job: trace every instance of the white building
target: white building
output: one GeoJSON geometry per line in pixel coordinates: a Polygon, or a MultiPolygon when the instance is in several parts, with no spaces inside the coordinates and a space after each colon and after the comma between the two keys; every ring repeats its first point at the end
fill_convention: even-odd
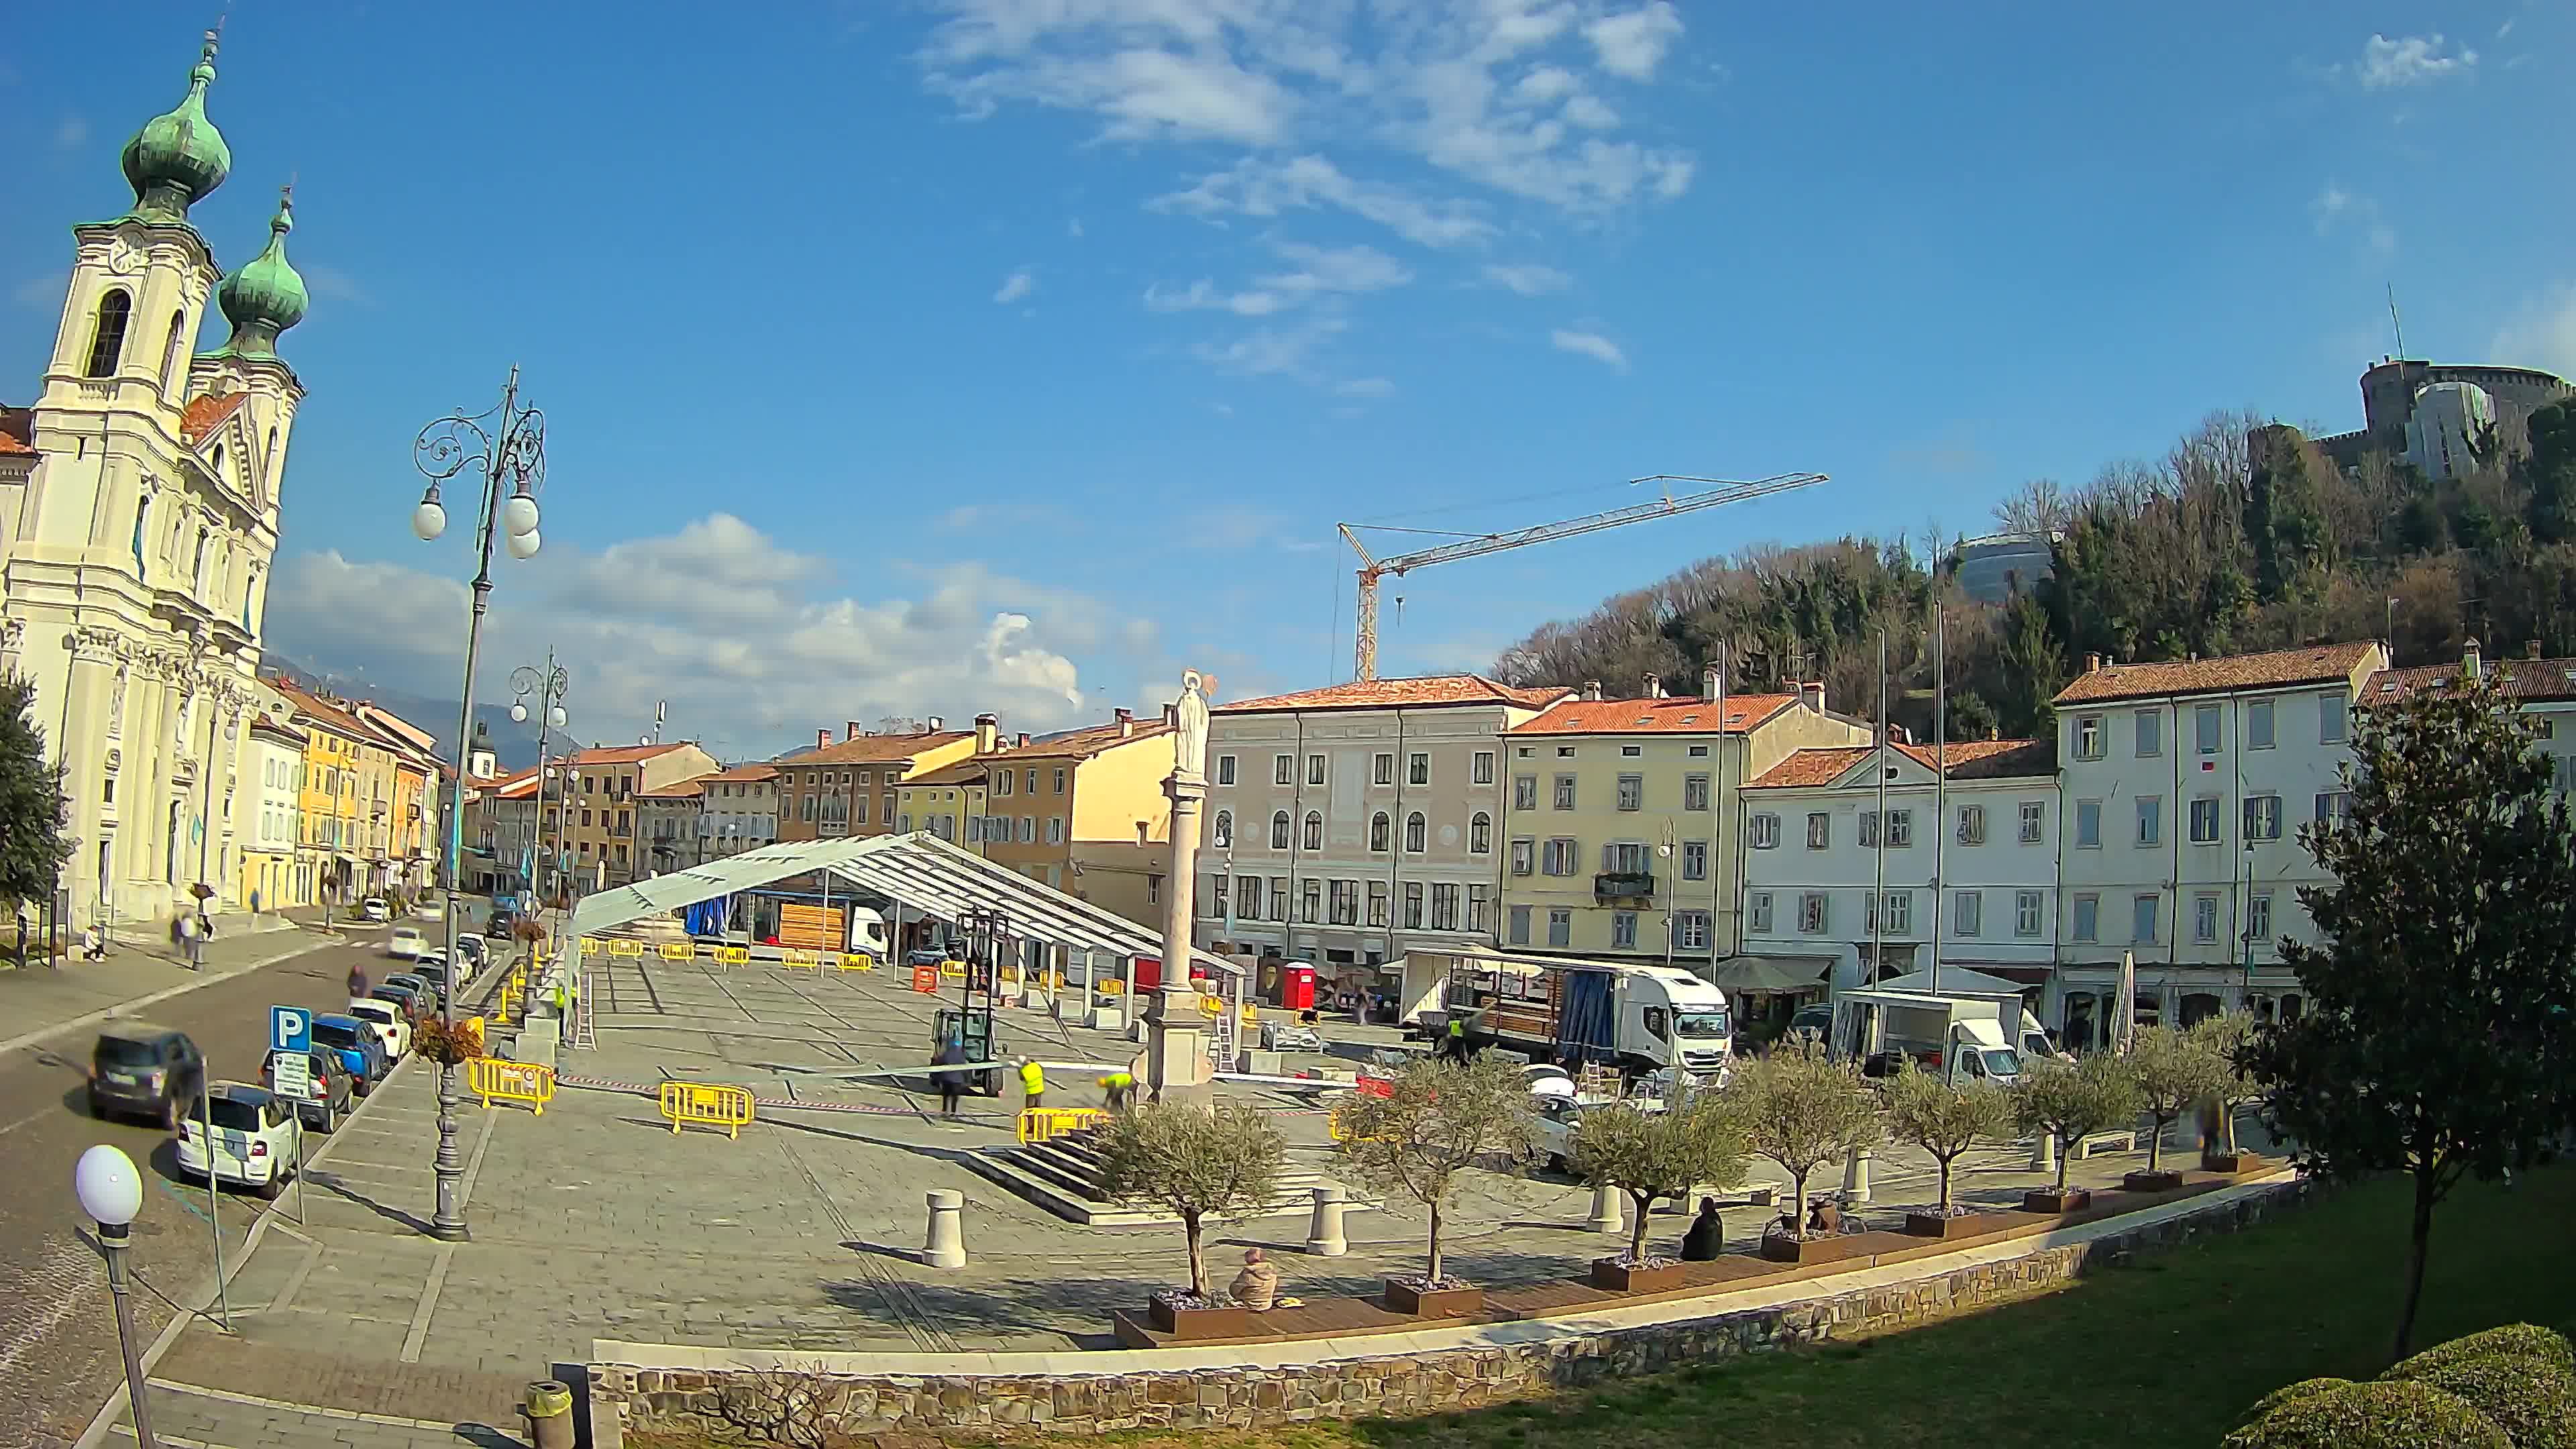
{"type": "Polygon", "coordinates": [[[236,803],[241,823],[236,835],[243,854],[243,900],[256,900],[259,910],[272,911],[311,903],[302,892],[297,851],[303,835],[300,802],[305,744],[303,733],[265,712],[256,715],[247,730],[240,778],[247,784],[249,799],[236,803]]]}
{"type": "Polygon", "coordinates": [[[2365,706],[2388,703],[2418,689],[2446,689],[2463,674],[2490,676],[2498,689],[2538,723],[2540,737],[2535,746],[2551,760],[2554,787],[2563,794],[2576,790],[2576,659],[2540,657],[2536,641],[2521,658],[2484,659],[2478,640],[2469,640],[2460,663],[2385,670],[2368,684],[2359,703],[2365,706]]]}
{"type": "Polygon", "coordinates": [[[1761,962],[1759,971],[1723,963],[1719,983],[1761,981],[1781,995],[1794,977],[1820,992],[1940,965],[2043,987],[2056,962],[2058,784],[2050,741],[1964,741],[1941,747],[1907,744],[1800,750],[1766,772],[1744,789],[1744,954],[1761,962]],[[1940,764],[1947,760],[1947,792],[1940,787],[1940,764]],[[1879,817],[1883,772],[1885,817],[1879,817]]]}
{"type": "Polygon", "coordinates": [[[277,351],[278,336],[306,314],[307,291],[284,255],[292,214],[281,201],[266,249],[227,277],[188,209],[226,180],[232,157],[204,110],[216,50],[211,36],[177,108],[146,123],[122,153],[135,204],[113,220],[79,224],[54,346],[23,436],[0,441],[1,667],[35,682],[38,714],[66,776],[73,856],[65,876],[74,920],[168,916],[203,881],[227,900],[257,792],[242,774],[288,442],[304,389],[277,351]],[[194,350],[210,301],[219,305],[232,328],[225,344],[201,355],[194,350]]]}
{"type": "Polygon", "coordinates": [[[2135,953],[2138,1019],[2188,1022],[2225,1009],[2296,1012],[2301,988],[2279,958],[2279,941],[2309,932],[2296,892],[2323,879],[2297,837],[2298,827],[2346,809],[2337,771],[2347,759],[2350,710],[2389,661],[2374,642],[2312,647],[2227,658],[2124,665],[2088,658],[2086,671],[2056,696],[2061,774],[2059,973],[2042,1018],[2076,1047],[2098,1041],[2125,953],[2135,953]]]}
{"type": "Polygon", "coordinates": [[[1567,694],[1556,689],[1519,689],[1465,674],[1359,682],[1222,705],[1212,713],[1209,750],[1211,787],[1199,865],[1221,885],[1199,899],[1198,939],[1216,949],[1352,967],[1394,960],[1416,947],[1445,950],[1496,940],[1504,861],[1495,824],[1503,814],[1502,735],[1567,694]]]}
{"type": "Polygon", "coordinates": [[[713,859],[772,844],[777,841],[777,769],[769,764],[755,763],[736,766],[705,777],[698,826],[701,858],[713,859]]]}

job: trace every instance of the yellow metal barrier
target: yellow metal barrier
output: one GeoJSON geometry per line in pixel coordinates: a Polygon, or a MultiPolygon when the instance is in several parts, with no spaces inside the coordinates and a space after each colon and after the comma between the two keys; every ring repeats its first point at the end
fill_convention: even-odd
{"type": "Polygon", "coordinates": [[[1022,1145],[1044,1141],[1103,1124],[1109,1115],[1105,1110],[1094,1108],[1037,1108],[1023,1110],[1017,1115],[1016,1126],[1017,1141],[1022,1145]]]}
{"type": "Polygon", "coordinates": [[[965,966],[962,961],[952,960],[943,960],[938,967],[939,974],[943,977],[954,979],[962,978],[965,973],[965,966]]]}
{"type": "Polygon", "coordinates": [[[660,957],[666,960],[685,961],[693,958],[697,949],[694,942],[664,942],[658,948],[660,957]]]}
{"type": "MultiPolygon", "coordinates": [[[[1332,1141],[1339,1143],[1352,1140],[1352,1135],[1343,1118],[1344,1107],[1337,1107],[1328,1114],[1328,1132],[1332,1141]]],[[[1384,1136],[1372,1140],[1390,1140],[1384,1136]]]]}
{"type": "Polygon", "coordinates": [[[604,945],[599,939],[585,936],[579,939],[579,953],[585,957],[604,953],[604,945]]]}
{"type": "Polygon", "coordinates": [[[845,970],[870,971],[875,969],[874,959],[864,953],[842,953],[838,960],[838,969],[845,970]]]}
{"type": "Polygon", "coordinates": [[[740,946],[726,946],[715,949],[714,958],[720,965],[739,965],[748,964],[750,957],[748,948],[740,946]]]}
{"type": "Polygon", "coordinates": [[[820,967],[820,955],[813,950],[789,949],[782,952],[781,964],[786,967],[820,967]]]}
{"type": "Polygon", "coordinates": [[[1121,995],[1125,990],[1125,983],[1119,978],[1111,977],[1095,981],[1094,990],[1099,994],[1109,996],[1121,995]]]}
{"type": "Polygon", "coordinates": [[[555,1075],[552,1068],[539,1064],[480,1057],[468,1059],[468,1090],[481,1099],[487,1111],[495,1100],[525,1102],[540,1116],[555,1091],[555,1075]]]}
{"type": "Polygon", "coordinates": [[[613,957],[641,957],[643,953],[643,942],[624,939],[611,939],[608,943],[608,954],[613,957]]]}
{"type": "Polygon", "coordinates": [[[1197,997],[1199,1008],[1205,1016],[1213,1019],[1223,1015],[1223,1002],[1214,995],[1202,993],[1197,997]]]}
{"type": "Polygon", "coordinates": [[[703,1125],[722,1128],[730,1138],[738,1138],[739,1128],[753,1120],[754,1104],[750,1090],[735,1086],[668,1081],[661,1085],[659,1096],[660,1111],[677,1135],[685,1125],[703,1125]]]}
{"type": "Polygon", "coordinates": [[[1247,1000],[1240,1006],[1239,1017],[1242,1024],[1248,1026],[1256,1025],[1259,1017],[1258,1007],[1256,1003],[1247,1000]]]}

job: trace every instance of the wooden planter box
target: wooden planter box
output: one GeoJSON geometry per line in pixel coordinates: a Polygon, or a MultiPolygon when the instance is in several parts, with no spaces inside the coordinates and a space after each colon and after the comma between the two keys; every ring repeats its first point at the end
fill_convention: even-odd
{"type": "Polygon", "coordinates": [[[1801,1238],[1766,1233],[1762,1239],[1761,1256],[1768,1261],[1790,1264],[1810,1264],[1836,1261],[1867,1250],[1860,1243],[1861,1235],[1839,1233],[1801,1238]]]}
{"type": "Polygon", "coordinates": [[[1237,1305],[1208,1308],[1176,1308],[1159,1299],[1148,1304],[1148,1320],[1157,1331],[1181,1340],[1244,1337],[1252,1332],[1251,1311],[1237,1305]]]}
{"type": "Polygon", "coordinates": [[[1595,1259],[1591,1266],[1591,1281],[1594,1287],[1608,1292],[1637,1293],[1666,1291],[1684,1287],[1683,1267],[1679,1262],[1647,1267],[1631,1267],[1610,1258],[1595,1259]]]}
{"type": "Polygon", "coordinates": [[[1483,1290],[1472,1286],[1425,1290],[1395,1279],[1383,1280],[1383,1303],[1392,1312],[1427,1318],[1461,1317],[1474,1315],[1482,1309],[1483,1290]]]}
{"type": "Polygon", "coordinates": [[[2054,1189],[2036,1189],[2025,1192],[2022,1211],[2039,1214],[2061,1215],[2081,1210],[2090,1205],[2092,1198],[2091,1190],[2082,1188],[2070,1188],[2061,1193],[2054,1189]]]}
{"type": "Polygon", "coordinates": [[[2259,1164],[2259,1160],[2253,1154],[2241,1152],[2231,1153],[2205,1152],[2201,1159],[2201,1170],[2226,1175],[2237,1175],[2250,1170],[2259,1164]]]}
{"type": "Polygon", "coordinates": [[[1908,1236],[1947,1240],[1967,1238],[2004,1230],[2012,1224],[2009,1216],[1997,1213],[1972,1213],[1946,1216],[1935,1213],[1907,1213],[1903,1230],[1908,1236]]]}
{"type": "Polygon", "coordinates": [[[2125,1191],[2141,1193],[2159,1193],[2175,1190],[2182,1186],[2182,1173],[2169,1169],[2159,1169],[2154,1171],[2140,1170],[2129,1172],[2123,1176],[2122,1187],[2125,1191]]]}

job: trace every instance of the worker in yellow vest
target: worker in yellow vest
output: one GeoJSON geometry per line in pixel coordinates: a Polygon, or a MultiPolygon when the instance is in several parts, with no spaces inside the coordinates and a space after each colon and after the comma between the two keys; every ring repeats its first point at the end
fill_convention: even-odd
{"type": "Polygon", "coordinates": [[[1034,1059],[1022,1058],[1018,1070],[1024,1093],[1023,1110],[1033,1110],[1042,1106],[1042,1098],[1046,1085],[1043,1069],[1034,1059]]]}
{"type": "Polygon", "coordinates": [[[1107,1110],[1114,1113],[1126,1110],[1133,1101],[1135,1079],[1131,1072],[1122,1070],[1100,1077],[1097,1082],[1104,1092],[1104,1104],[1107,1110]]]}

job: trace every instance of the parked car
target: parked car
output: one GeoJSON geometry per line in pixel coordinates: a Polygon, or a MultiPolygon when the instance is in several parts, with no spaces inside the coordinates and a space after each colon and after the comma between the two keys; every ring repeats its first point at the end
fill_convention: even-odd
{"type": "Polygon", "coordinates": [[[491,913],[483,934],[487,938],[493,940],[506,940],[512,938],[518,918],[516,912],[505,909],[496,909],[491,913]]]}
{"type": "Polygon", "coordinates": [[[386,941],[386,954],[397,959],[418,960],[428,948],[425,936],[417,927],[405,924],[394,927],[386,941]]]}
{"type": "Polygon", "coordinates": [[[359,1097],[368,1096],[389,1070],[389,1061],[372,1029],[359,1019],[344,1014],[316,1016],[311,1023],[311,1036],[315,1049],[332,1052],[356,1079],[352,1090],[359,1097]]]}
{"type": "Polygon", "coordinates": [[[388,975],[380,985],[399,987],[421,995],[424,999],[425,1014],[434,1014],[444,1003],[443,978],[433,979],[425,973],[415,970],[388,975]]]}
{"type": "Polygon", "coordinates": [[[490,948],[485,937],[469,934],[457,937],[456,953],[465,963],[469,976],[487,968],[490,963],[490,948]]]}
{"type": "Polygon", "coordinates": [[[400,1061],[408,1052],[412,1035],[412,1023],[405,1008],[371,997],[351,999],[347,1009],[347,1014],[369,1024],[383,1047],[389,1061],[400,1061]]]}
{"type": "Polygon", "coordinates": [[[218,1082],[208,1092],[213,1141],[209,1144],[206,1124],[191,1116],[179,1126],[178,1165],[184,1175],[251,1186],[265,1199],[275,1200],[297,1171],[300,1123],[297,1108],[261,1088],[242,1083],[218,1082]]]}
{"type": "Polygon", "coordinates": [[[412,914],[419,918],[429,920],[443,920],[445,912],[443,902],[434,895],[425,895],[414,904],[412,914]]]}
{"type": "MultiPolygon", "coordinates": [[[[319,1134],[329,1136],[353,1109],[354,1077],[332,1056],[319,1051],[308,1054],[308,1097],[296,1105],[299,1116],[319,1134]]],[[[275,1093],[275,1065],[282,1053],[273,1053],[263,1065],[262,1086],[275,1093]]]]}
{"type": "Polygon", "coordinates": [[[409,981],[388,980],[375,986],[370,993],[372,999],[393,1005],[416,1028],[424,1018],[436,1012],[425,984],[415,978],[409,981]]]}
{"type": "Polygon", "coordinates": [[[391,920],[391,910],[388,902],[380,897],[369,897],[362,902],[360,909],[362,919],[369,922],[384,922],[391,920]]]}
{"type": "MultiPolygon", "coordinates": [[[[1580,1101],[1571,1097],[1534,1097],[1527,1139],[1531,1152],[1551,1171],[1563,1173],[1571,1171],[1574,1139],[1584,1115],[1614,1104],[1600,1101],[1580,1101]]],[[[1631,1104],[1649,1112],[1664,1110],[1659,1102],[1639,1100],[1631,1104]]]]}
{"type": "Polygon", "coordinates": [[[132,1021],[111,1024],[101,1031],[94,1049],[92,1078],[86,1095],[91,1116],[103,1119],[118,1114],[148,1116],[166,1129],[174,1129],[196,1099],[204,1081],[205,1065],[202,1053],[183,1032],[132,1021]]]}

